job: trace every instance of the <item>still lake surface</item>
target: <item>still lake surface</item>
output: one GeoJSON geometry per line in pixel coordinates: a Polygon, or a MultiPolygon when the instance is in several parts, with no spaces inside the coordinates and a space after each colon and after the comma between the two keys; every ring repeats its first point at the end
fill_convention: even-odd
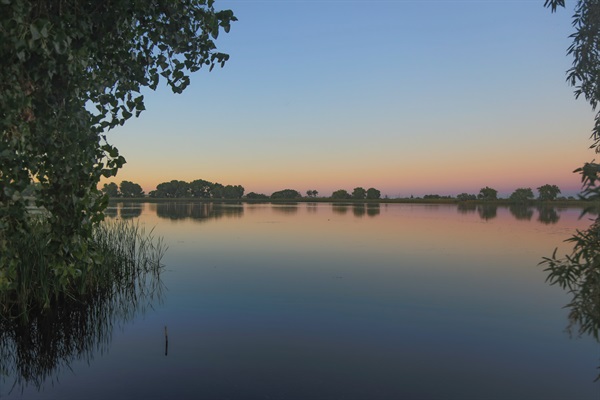
{"type": "Polygon", "coordinates": [[[594,383],[600,358],[600,345],[590,337],[571,337],[566,331],[568,293],[545,282],[546,275],[537,264],[558,246],[560,255],[571,249],[562,241],[591,224],[588,218],[580,219],[580,208],[547,209],[442,205],[385,204],[347,205],[324,203],[254,204],[180,203],[121,203],[108,209],[112,218],[131,218],[163,238],[169,249],[163,259],[162,294],[120,314],[89,341],[89,349],[66,357],[56,370],[36,379],[37,384],[25,384],[9,361],[0,378],[0,399],[561,399],[600,399],[600,382],[594,383]]]}

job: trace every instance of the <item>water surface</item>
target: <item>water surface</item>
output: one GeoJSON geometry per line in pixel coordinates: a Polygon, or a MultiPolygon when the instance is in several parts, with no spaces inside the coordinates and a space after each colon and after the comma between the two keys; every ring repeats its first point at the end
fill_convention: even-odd
{"type": "Polygon", "coordinates": [[[575,209],[389,204],[222,204],[180,203],[121,204],[109,210],[112,217],[136,219],[165,239],[169,249],[163,261],[167,266],[161,278],[167,290],[152,308],[114,326],[109,341],[88,357],[77,359],[46,380],[40,391],[31,386],[12,388],[14,372],[2,381],[1,398],[121,399],[132,398],[157,399],[399,399],[599,399],[600,383],[593,383],[600,358],[600,347],[591,337],[571,338],[566,332],[568,295],[559,288],[546,285],[544,272],[537,264],[557,247],[564,253],[570,248],[561,242],[578,229],[585,229],[590,223],[575,209]],[[165,344],[165,325],[168,332],[168,349],[165,344]]]}

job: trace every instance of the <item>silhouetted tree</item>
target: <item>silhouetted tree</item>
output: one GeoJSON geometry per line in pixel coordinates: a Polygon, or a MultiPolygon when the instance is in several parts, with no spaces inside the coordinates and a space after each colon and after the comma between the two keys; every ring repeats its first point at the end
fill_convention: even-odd
{"type": "Polygon", "coordinates": [[[372,187],[366,190],[366,198],[374,200],[375,199],[380,199],[381,195],[380,191],[372,187]]]}
{"type": "Polygon", "coordinates": [[[209,198],[211,189],[214,183],[201,179],[197,179],[189,183],[189,191],[192,197],[199,198],[209,198]]]}
{"type": "Polygon", "coordinates": [[[144,196],[144,192],[140,185],[136,183],[128,181],[122,181],[120,185],[120,194],[122,197],[129,198],[142,197],[144,196]]]}
{"type": "Polygon", "coordinates": [[[277,191],[271,194],[271,198],[274,199],[293,199],[302,198],[301,194],[297,191],[292,189],[283,189],[285,190],[277,191]]]}
{"type": "Polygon", "coordinates": [[[531,188],[518,188],[511,194],[509,198],[511,201],[523,203],[533,199],[535,197],[531,188]]]}
{"type": "Polygon", "coordinates": [[[331,196],[332,199],[350,199],[351,197],[351,196],[346,190],[342,189],[339,190],[335,191],[334,191],[331,196]]]}
{"type": "Polygon", "coordinates": [[[484,200],[496,200],[497,198],[497,190],[494,189],[486,186],[485,188],[480,189],[479,193],[478,198],[484,200]]]}
{"type": "Polygon", "coordinates": [[[477,198],[478,197],[474,194],[462,193],[456,196],[457,200],[460,201],[476,200],[477,198]]]}
{"type": "Polygon", "coordinates": [[[251,192],[246,195],[247,200],[248,199],[267,199],[270,197],[264,194],[258,194],[254,192],[251,192]]]}
{"type": "Polygon", "coordinates": [[[538,199],[542,201],[551,201],[556,199],[558,194],[562,193],[561,192],[558,186],[554,185],[546,184],[544,185],[537,188],[537,189],[539,193],[538,199]]]}
{"type": "Polygon", "coordinates": [[[352,195],[351,195],[353,199],[365,199],[366,195],[366,190],[363,188],[361,187],[357,187],[353,189],[352,195]]]}
{"type": "Polygon", "coordinates": [[[113,182],[107,184],[105,184],[101,190],[101,191],[109,196],[109,197],[114,198],[118,197],[119,193],[119,190],[117,184],[113,182]]]}

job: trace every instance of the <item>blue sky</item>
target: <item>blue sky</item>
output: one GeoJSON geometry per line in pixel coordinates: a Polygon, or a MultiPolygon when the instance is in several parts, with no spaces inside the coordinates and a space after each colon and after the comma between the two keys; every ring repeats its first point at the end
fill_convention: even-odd
{"type": "Polygon", "coordinates": [[[362,1],[216,0],[216,8],[232,9],[239,19],[228,34],[221,33],[215,44],[232,57],[225,67],[193,74],[191,87],[177,96],[164,87],[145,93],[147,112],[108,135],[129,162],[115,179],[139,182],[148,192],[162,181],[203,179],[228,184],[241,184],[249,191],[267,193],[289,187],[301,191],[316,189],[324,196],[339,188],[375,187],[391,197],[429,194],[477,193],[481,187],[492,186],[506,196],[519,187],[536,187],[546,183],[557,184],[567,193],[577,193],[580,178],[571,171],[594,157],[589,138],[594,114],[583,100],[576,101],[564,77],[572,61],[566,54],[572,29],[570,20],[574,1],[554,15],[539,1],[362,1]]]}

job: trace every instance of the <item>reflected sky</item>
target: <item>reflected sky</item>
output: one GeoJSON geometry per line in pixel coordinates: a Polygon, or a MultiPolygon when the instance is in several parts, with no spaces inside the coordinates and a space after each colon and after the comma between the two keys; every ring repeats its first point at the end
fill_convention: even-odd
{"type": "Polygon", "coordinates": [[[167,290],[163,304],[114,335],[111,348],[88,365],[81,363],[59,378],[61,383],[40,392],[26,390],[24,398],[86,398],[172,398],[395,399],[399,398],[490,399],[596,399],[600,386],[593,382],[600,353],[597,342],[585,337],[573,341],[565,332],[567,295],[558,288],[546,285],[544,272],[537,264],[559,246],[559,253],[570,248],[561,242],[590,223],[577,209],[555,209],[551,224],[541,220],[544,212],[534,208],[521,211],[505,207],[465,209],[452,205],[370,204],[226,204],[165,206],[159,213],[159,204],[143,204],[138,220],[164,238],[169,248],[163,260],[167,267],[162,276],[167,290]],[[164,355],[164,325],[169,327],[169,354],[164,355]]]}

